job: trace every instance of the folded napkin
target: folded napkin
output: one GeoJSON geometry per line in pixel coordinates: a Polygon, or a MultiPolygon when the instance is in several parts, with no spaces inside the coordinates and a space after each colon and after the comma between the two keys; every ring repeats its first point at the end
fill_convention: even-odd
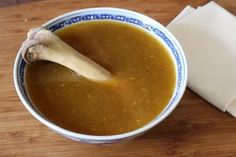
{"type": "Polygon", "coordinates": [[[188,87],[212,104],[224,112],[226,111],[236,117],[236,20],[235,16],[214,2],[209,3],[196,9],[188,6],[170,23],[167,27],[177,38],[184,49],[188,63],[189,73],[188,87]]]}

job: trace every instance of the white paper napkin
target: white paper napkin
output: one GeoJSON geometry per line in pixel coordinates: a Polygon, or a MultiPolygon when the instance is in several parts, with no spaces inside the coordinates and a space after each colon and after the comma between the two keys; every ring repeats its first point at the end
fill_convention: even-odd
{"type": "Polygon", "coordinates": [[[167,27],[176,37],[178,39],[184,50],[187,58],[189,73],[188,87],[190,88],[216,107],[225,112],[226,111],[236,117],[236,20],[235,16],[214,2],[209,3],[196,9],[192,8],[191,6],[187,6],[167,27]]]}

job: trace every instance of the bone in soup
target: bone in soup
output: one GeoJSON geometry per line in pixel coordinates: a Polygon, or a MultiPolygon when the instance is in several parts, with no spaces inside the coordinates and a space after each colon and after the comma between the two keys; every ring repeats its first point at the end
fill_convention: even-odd
{"type": "Polygon", "coordinates": [[[108,83],[91,81],[77,75],[68,69],[58,64],[46,61],[38,61],[26,66],[25,76],[27,93],[35,106],[42,115],[57,125],[69,130],[80,133],[94,135],[111,135],[124,133],[134,130],[143,126],[160,114],[166,106],[171,98],[174,90],[176,80],[174,64],[165,47],[155,38],[147,32],[142,29],[132,25],[119,22],[105,21],[89,21],[71,25],[54,32],[58,36],[72,47],[109,70],[113,74],[112,80],[108,83]]]}

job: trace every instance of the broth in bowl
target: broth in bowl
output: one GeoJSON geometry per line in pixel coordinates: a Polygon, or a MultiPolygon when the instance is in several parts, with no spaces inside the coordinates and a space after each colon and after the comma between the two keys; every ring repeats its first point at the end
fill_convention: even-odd
{"type": "Polygon", "coordinates": [[[112,135],[124,133],[134,130],[143,126],[160,114],[169,102],[171,98],[176,84],[176,80],[174,63],[170,55],[160,41],[146,31],[130,24],[119,22],[101,20],[97,21],[90,21],[77,23],[63,28],[54,33],[76,50],[98,63],[111,72],[113,81],[108,82],[97,82],[91,81],[77,75],[68,69],[55,63],[44,61],[38,61],[26,66],[25,72],[26,88],[28,94],[33,104],[44,117],[61,127],[75,132],[92,135],[112,135]]]}

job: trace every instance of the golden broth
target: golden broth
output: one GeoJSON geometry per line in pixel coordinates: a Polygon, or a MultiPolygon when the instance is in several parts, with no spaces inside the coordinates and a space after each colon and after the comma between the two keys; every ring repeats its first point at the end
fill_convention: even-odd
{"type": "Polygon", "coordinates": [[[145,31],[131,25],[118,22],[104,21],[91,21],[71,25],[55,32],[59,37],[71,46],[83,54],[92,59],[110,71],[114,77],[113,78],[117,84],[109,84],[90,81],[76,75],[68,69],[57,64],[45,61],[40,61],[27,65],[25,74],[27,91],[30,98],[35,106],[47,119],[64,128],[73,131],[86,134],[99,135],[110,135],[124,133],[139,128],[146,124],[158,115],[165,107],[168,103],[172,95],[176,81],[173,61],[162,44],[151,35],[145,31]]]}

